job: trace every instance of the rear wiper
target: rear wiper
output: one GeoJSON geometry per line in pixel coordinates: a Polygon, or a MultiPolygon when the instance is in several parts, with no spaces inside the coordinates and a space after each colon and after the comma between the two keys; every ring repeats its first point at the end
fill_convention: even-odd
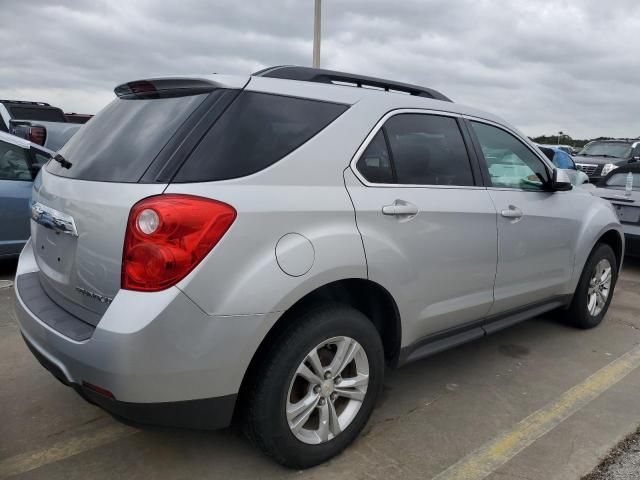
{"type": "Polygon", "coordinates": [[[56,154],[53,158],[53,160],[57,162],[64,168],[69,169],[72,165],[72,163],[67,160],[60,154],[56,154]]]}

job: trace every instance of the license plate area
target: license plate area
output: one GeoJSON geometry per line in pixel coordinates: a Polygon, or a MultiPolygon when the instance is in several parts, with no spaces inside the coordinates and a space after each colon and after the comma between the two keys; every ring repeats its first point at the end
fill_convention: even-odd
{"type": "Polygon", "coordinates": [[[640,223],[640,207],[630,206],[624,205],[614,204],[615,209],[620,222],[627,223],[640,223]]]}
{"type": "Polygon", "coordinates": [[[51,280],[57,283],[65,284],[69,284],[71,274],[73,270],[75,256],[77,245],[77,237],[61,233],[47,228],[36,223],[32,231],[33,241],[33,247],[37,263],[41,271],[51,280]]]}

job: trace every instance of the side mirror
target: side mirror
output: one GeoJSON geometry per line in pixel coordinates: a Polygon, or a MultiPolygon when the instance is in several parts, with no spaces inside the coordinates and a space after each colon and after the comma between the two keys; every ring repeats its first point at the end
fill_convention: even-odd
{"type": "Polygon", "coordinates": [[[640,161],[640,156],[635,156],[629,160],[628,163],[634,163],[640,161]]]}
{"type": "Polygon", "coordinates": [[[573,186],[572,186],[570,177],[564,170],[560,169],[554,169],[552,174],[552,178],[549,186],[551,191],[567,191],[572,190],[573,186]]]}

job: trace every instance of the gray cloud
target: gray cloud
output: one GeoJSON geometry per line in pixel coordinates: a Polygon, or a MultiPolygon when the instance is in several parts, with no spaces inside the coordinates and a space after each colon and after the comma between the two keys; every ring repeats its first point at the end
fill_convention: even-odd
{"type": "MultiPolygon", "coordinates": [[[[322,66],[428,85],[441,90],[456,101],[488,110],[508,119],[530,135],[566,131],[575,137],[640,135],[640,98],[636,88],[640,74],[640,4],[634,0],[544,0],[532,1],[465,0],[324,0],[322,66]]],[[[0,0],[3,27],[0,31],[0,96],[47,101],[68,111],[95,112],[113,97],[113,87],[124,81],[158,75],[216,72],[246,74],[272,64],[309,64],[311,59],[313,0],[230,1],[183,0],[176,2],[105,0],[28,1],[0,0]]]]}

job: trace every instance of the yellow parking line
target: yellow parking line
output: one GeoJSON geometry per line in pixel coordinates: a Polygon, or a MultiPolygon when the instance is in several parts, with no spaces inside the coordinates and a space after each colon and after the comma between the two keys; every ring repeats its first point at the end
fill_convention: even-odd
{"type": "Polygon", "coordinates": [[[481,480],[488,476],[538,439],[550,431],[640,366],[640,345],[618,358],[563,394],[556,400],[522,420],[513,428],[485,444],[445,470],[436,476],[434,480],[481,480]]]}
{"type": "Polygon", "coordinates": [[[56,462],[138,432],[136,429],[120,424],[114,424],[91,433],[87,433],[75,436],[65,441],[60,442],[46,449],[20,454],[0,461],[0,478],[4,478],[24,473],[54,462],[56,462]]]}

